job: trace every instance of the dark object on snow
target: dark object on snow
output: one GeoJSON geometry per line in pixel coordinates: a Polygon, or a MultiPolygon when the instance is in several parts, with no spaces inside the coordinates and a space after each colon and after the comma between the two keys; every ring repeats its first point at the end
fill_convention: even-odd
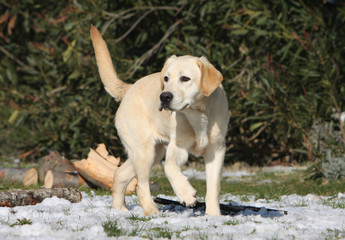
{"type": "MultiPolygon", "coordinates": [[[[262,208],[250,206],[235,206],[223,204],[220,204],[220,206],[221,212],[226,213],[237,213],[249,209],[247,210],[251,210],[255,212],[259,212],[262,208]]],[[[169,205],[184,206],[177,201],[176,201],[165,199],[158,197],[156,197],[154,201],[156,203],[165,205],[169,205]]],[[[279,212],[284,214],[285,215],[289,214],[288,213],[288,212],[284,210],[270,209],[266,209],[268,213],[269,212],[279,212]]],[[[199,202],[192,208],[205,208],[206,206],[204,202],[199,202]]]]}

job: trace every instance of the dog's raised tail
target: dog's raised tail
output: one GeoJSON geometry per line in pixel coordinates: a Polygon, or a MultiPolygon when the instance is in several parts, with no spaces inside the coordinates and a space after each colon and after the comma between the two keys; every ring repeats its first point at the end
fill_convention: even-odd
{"type": "Polygon", "coordinates": [[[91,25],[90,33],[95,53],[98,68],[100,76],[106,90],[111,96],[115,98],[116,101],[121,101],[131,84],[128,84],[119,79],[113,65],[109,51],[106,44],[97,28],[95,26],[91,25]]]}

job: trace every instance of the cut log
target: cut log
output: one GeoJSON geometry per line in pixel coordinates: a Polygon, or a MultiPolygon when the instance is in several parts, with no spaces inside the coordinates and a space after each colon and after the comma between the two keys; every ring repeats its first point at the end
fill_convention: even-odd
{"type": "Polygon", "coordinates": [[[72,162],[63,156],[61,156],[58,152],[54,151],[55,152],[52,152],[48,155],[42,158],[39,162],[38,175],[39,173],[39,180],[42,184],[44,182],[47,171],[51,170],[55,170],[59,171],[72,173],[76,171],[76,170],[72,162]]]}
{"type": "Polygon", "coordinates": [[[8,184],[19,184],[24,186],[28,186],[37,184],[38,182],[38,174],[36,169],[32,168],[0,168],[0,182],[2,182],[8,184]]]}
{"type": "Polygon", "coordinates": [[[102,142],[100,145],[99,143],[96,149],[96,152],[107,161],[111,163],[114,166],[119,166],[120,162],[120,158],[118,156],[117,158],[112,155],[110,155],[106,149],[105,145],[102,142]]]}
{"type": "Polygon", "coordinates": [[[105,161],[92,149],[91,149],[89,154],[88,159],[84,159],[80,161],[75,161],[74,164],[79,174],[88,181],[95,185],[95,186],[103,188],[107,190],[110,190],[112,185],[114,172],[115,172],[115,166],[111,165],[109,162],[105,161]]]}
{"type": "Polygon", "coordinates": [[[72,173],[73,172],[65,172],[54,170],[48,170],[44,181],[44,187],[47,188],[67,188],[71,187],[75,188],[82,187],[88,187],[87,183],[84,180],[76,171],[72,173]]]}
{"type": "Polygon", "coordinates": [[[61,160],[61,156],[58,152],[54,151],[55,152],[51,152],[49,155],[45,156],[39,160],[38,175],[39,173],[39,182],[43,183],[45,178],[45,176],[48,170],[52,169],[57,163],[57,162],[61,160]]]}
{"type": "Polygon", "coordinates": [[[131,194],[135,192],[136,192],[137,185],[138,183],[137,178],[133,178],[133,179],[128,185],[126,189],[126,193],[125,191],[126,194],[131,194]]]}
{"type": "MultiPolygon", "coordinates": [[[[237,206],[222,204],[220,204],[220,210],[225,214],[237,213],[249,209],[247,210],[251,210],[255,212],[259,212],[262,208],[250,206],[237,206]]],[[[165,198],[156,197],[154,200],[154,202],[159,204],[168,205],[183,206],[180,202],[172,200],[164,199],[165,198]]],[[[270,209],[268,207],[267,212],[279,212],[287,216],[288,212],[284,210],[270,209]]],[[[205,202],[197,202],[197,204],[192,208],[200,208],[205,209],[206,205],[205,202]]]]}
{"type": "MultiPolygon", "coordinates": [[[[85,159],[78,161],[74,161],[73,163],[79,174],[85,179],[89,182],[95,185],[95,186],[103,188],[110,191],[113,183],[113,179],[116,168],[117,169],[121,159],[114,157],[110,155],[103,144],[99,144],[96,150],[90,149],[87,160],[85,159]]],[[[133,179],[128,186],[126,190],[126,194],[134,192],[136,188],[137,184],[137,180],[133,179]]]]}
{"type": "Polygon", "coordinates": [[[59,198],[63,198],[68,200],[73,203],[80,202],[82,198],[81,193],[78,189],[68,188],[56,188],[52,189],[40,189],[22,190],[0,191],[0,207],[10,207],[30,205],[34,205],[41,202],[45,199],[55,196],[59,198]]]}

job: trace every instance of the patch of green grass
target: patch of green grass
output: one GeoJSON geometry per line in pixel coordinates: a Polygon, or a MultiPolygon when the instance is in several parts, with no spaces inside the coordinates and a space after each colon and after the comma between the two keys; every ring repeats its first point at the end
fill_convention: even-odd
{"type": "MultiPolygon", "coordinates": [[[[345,181],[331,181],[326,184],[321,184],[321,181],[306,180],[306,175],[304,171],[293,171],[289,173],[276,172],[274,173],[258,173],[252,176],[243,177],[244,181],[227,181],[224,178],[221,183],[221,194],[225,194],[230,193],[234,195],[255,195],[257,199],[280,200],[281,196],[285,195],[296,194],[304,196],[308,194],[311,194],[327,196],[333,196],[345,189],[345,181]]],[[[161,190],[155,194],[175,195],[165,175],[161,174],[161,175],[152,177],[151,179],[159,184],[161,188],[161,190]]],[[[189,179],[191,183],[198,193],[198,197],[204,197],[206,193],[206,180],[189,179]]],[[[243,198],[244,203],[249,199],[243,198]]]]}
{"type": "Polygon", "coordinates": [[[11,227],[24,225],[30,225],[32,224],[32,220],[25,218],[21,219],[17,219],[17,222],[14,223],[10,225],[11,227]]]}
{"type": "Polygon", "coordinates": [[[100,196],[107,196],[111,195],[111,191],[110,190],[106,190],[102,188],[94,188],[80,187],[79,190],[84,192],[88,194],[91,198],[93,196],[92,192],[97,195],[100,196]]]}
{"type": "Polygon", "coordinates": [[[221,194],[230,193],[236,195],[255,195],[257,199],[270,199],[279,200],[282,195],[298,194],[304,196],[308,194],[314,194],[318,195],[331,196],[343,191],[345,187],[345,181],[338,181],[330,182],[325,185],[321,185],[321,182],[309,180],[305,180],[305,176],[304,172],[298,171],[289,173],[259,174],[255,175],[250,181],[243,182],[241,181],[237,182],[232,182],[222,181],[221,188],[221,194]],[[260,181],[266,179],[272,180],[264,183],[260,183],[260,181]]]}
{"type": "Polygon", "coordinates": [[[145,225],[143,224],[139,225],[135,226],[136,227],[132,229],[132,231],[127,235],[130,236],[136,236],[136,237],[141,235],[141,234],[144,229],[145,225]]]}
{"type": "Polygon", "coordinates": [[[303,202],[293,204],[294,207],[308,207],[309,205],[307,201],[301,201],[303,202]]]}
{"type": "Polygon", "coordinates": [[[229,220],[225,222],[224,221],[224,225],[229,225],[233,226],[241,224],[240,223],[240,221],[239,220],[231,219],[229,220]]]}
{"type": "Polygon", "coordinates": [[[174,195],[173,189],[172,188],[167,178],[164,174],[157,174],[153,176],[149,179],[152,180],[154,182],[158,183],[160,187],[160,190],[157,192],[152,192],[153,195],[165,194],[166,195],[174,195]]]}
{"type": "Polygon", "coordinates": [[[164,238],[171,239],[173,234],[173,232],[169,230],[164,228],[159,228],[158,227],[150,229],[150,233],[153,235],[147,237],[154,239],[152,238],[164,238]]]}
{"type": "Polygon", "coordinates": [[[344,239],[345,233],[345,231],[344,230],[334,229],[327,229],[327,232],[324,232],[320,235],[323,236],[325,240],[338,239],[344,239]]]}
{"type": "Polygon", "coordinates": [[[250,200],[248,196],[244,195],[240,197],[240,200],[243,202],[249,202],[250,200]]]}
{"type": "Polygon", "coordinates": [[[338,199],[327,199],[329,200],[325,200],[322,202],[323,204],[324,205],[332,207],[334,209],[345,209],[345,201],[342,201],[338,199]]]}
{"type": "Polygon", "coordinates": [[[103,223],[102,225],[108,237],[118,237],[122,236],[127,235],[127,232],[121,229],[118,225],[117,221],[115,220],[108,220],[108,221],[103,223]]]}
{"type": "Polygon", "coordinates": [[[127,217],[128,220],[133,221],[137,221],[146,222],[151,220],[151,218],[149,217],[141,217],[138,215],[132,213],[129,217],[127,217]]]}
{"type": "Polygon", "coordinates": [[[72,231],[75,232],[80,232],[85,230],[86,229],[88,228],[86,226],[82,226],[82,227],[77,226],[76,228],[72,228],[72,231]]]}

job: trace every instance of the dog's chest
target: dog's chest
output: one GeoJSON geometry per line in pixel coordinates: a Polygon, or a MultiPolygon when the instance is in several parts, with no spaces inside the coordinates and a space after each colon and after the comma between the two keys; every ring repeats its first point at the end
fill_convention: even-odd
{"type": "Polygon", "coordinates": [[[207,146],[209,142],[208,137],[208,118],[205,114],[198,112],[193,112],[189,111],[188,114],[176,113],[172,113],[171,115],[170,134],[171,140],[175,140],[178,145],[186,149],[194,155],[198,156],[203,155],[204,151],[207,146]]]}

